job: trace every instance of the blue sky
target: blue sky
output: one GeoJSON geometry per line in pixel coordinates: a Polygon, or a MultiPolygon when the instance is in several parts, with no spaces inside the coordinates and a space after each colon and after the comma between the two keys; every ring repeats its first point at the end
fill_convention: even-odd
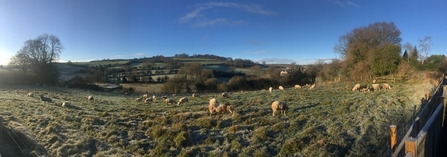
{"type": "Polygon", "coordinates": [[[157,55],[171,56],[183,53],[191,55],[196,54],[213,54],[226,57],[249,59],[259,62],[265,61],[269,63],[291,63],[304,64],[313,63],[318,59],[328,59],[341,57],[332,49],[338,42],[339,37],[356,28],[366,26],[375,22],[394,22],[401,32],[402,44],[408,42],[414,45],[420,45],[418,40],[431,35],[433,44],[430,54],[447,54],[447,0],[409,1],[323,0],[301,1],[290,0],[282,1],[235,1],[161,0],[53,0],[0,0],[0,65],[6,65],[9,59],[20,50],[26,40],[33,39],[44,33],[55,35],[60,38],[65,48],[60,57],[60,61],[83,61],[107,59],[151,57],[157,55]]]}

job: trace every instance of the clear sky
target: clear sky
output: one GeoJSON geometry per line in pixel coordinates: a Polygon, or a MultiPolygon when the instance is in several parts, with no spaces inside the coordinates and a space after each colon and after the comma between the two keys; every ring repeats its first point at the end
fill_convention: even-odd
{"type": "Polygon", "coordinates": [[[224,1],[174,0],[0,0],[0,65],[6,65],[10,57],[16,54],[21,48],[26,40],[33,39],[44,33],[58,36],[65,48],[60,57],[60,61],[83,61],[108,59],[151,57],[157,55],[172,56],[183,53],[191,55],[196,54],[211,54],[227,57],[247,59],[259,62],[265,61],[269,63],[288,63],[295,62],[299,64],[313,63],[318,59],[328,59],[341,57],[332,49],[338,42],[339,37],[356,28],[366,26],[375,22],[394,22],[401,32],[402,44],[408,42],[414,45],[420,45],[418,40],[431,35],[433,44],[430,54],[447,54],[447,0],[408,1],[400,0],[385,1],[347,0],[294,0],[276,1],[267,0],[251,1],[224,1]]]}

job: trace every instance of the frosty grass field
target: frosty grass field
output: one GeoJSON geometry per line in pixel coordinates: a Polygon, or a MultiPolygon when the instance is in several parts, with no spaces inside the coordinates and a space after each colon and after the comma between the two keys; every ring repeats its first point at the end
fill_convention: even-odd
{"type": "MultiPolygon", "coordinates": [[[[331,84],[321,84],[311,91],[307,86],[301,89],[288,88],[283,92],[276,88],[272,93],[261,91],[234,92],[226,99],[222,98],[219,93],[199,93],[201,98],[192,98],[190,94],[186,95],[178,94],[174,96],[167,95],[176,100],[184,96],[190,98],[189,103],[181,106],[167,105],[161,101],[163,94],[156,94],[158,101],[147,103],[133,101],[142,94],[124,95],[119,92],[103,92],[47,86],[0,86],[0,113],[3,117],[6,130],[10,133],[16,133],[20,140],[18,144],[26,155],[43,156],[112,156],[263,156],[380,156],[389,146],[389,125],[394,124],[398,126],[399,138],[404,134],[403,128],[408,126],[413,115],[414,105],[420,105],[426,91],[432,90],[436,85],[428,83],[409,84],[405,83],[392,84],[392,90],[372,92],[351,92],[354,83],[335,83],[331,84]],[[235,107],[237,113],[233,117],[230,113],[208,116],[208,100],[214,97],[220,102],[225,102],[235,107]],[[271,104],[273,100],[286,101],[289,107],[287,115],[272,115],[271,104]],[[39,101],[39,94],[52,99],[52,103],[39,101]],[[63,101],[71,101],[72,107],[61,107],[63,101]],[[88,95],[93,95],[95,100],[89,103],[86,99],[88,95]],[[27,97],[27,92],[34,92],[34,97],[27,97]]],[[[5,157],[9,155],[2,152],[5,157]]],[[[11,146],[11,150],[17,150],[11,146]]]]}

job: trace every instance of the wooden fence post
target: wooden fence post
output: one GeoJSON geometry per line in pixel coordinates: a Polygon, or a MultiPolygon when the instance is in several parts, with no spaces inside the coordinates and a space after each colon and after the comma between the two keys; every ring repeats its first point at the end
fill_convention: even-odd
{"type": "Polygon", "coordinates": [[[416,147],[417,149],[416,141],[417,139],[416,138],[408,137],[409,138],[405,139],[405,154],[411,153],[412,155],[412,157],[417,157],[417,151],[416,147]]]}
{"type": "Polygon", "coordinates": [[[416,117],[413,124],[412,134],[410,134],[414,137],[418,137],[417,136],[419,132],[419,128],[420,118],[418,117],[416,117]]]}
{"type": "Polygon", "coordinates": [[[396,125],[390,125],[390,135],[391,141],[390,139],[391,143],[391,149],[392,153],[394,153],[397,142],[396,135],[396,125]]]}

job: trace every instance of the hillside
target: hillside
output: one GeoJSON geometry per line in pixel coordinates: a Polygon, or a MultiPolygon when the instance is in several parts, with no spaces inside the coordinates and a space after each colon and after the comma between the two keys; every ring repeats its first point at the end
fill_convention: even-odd
{"type": "MultiPolygon", "coordinates": [[[[230,98],[224,99],[219,97],[219,93],[199,93],[201,97],[192,99],[189,95],[171,96],[176,100],[184,96],[190,98],[189,103],[181,106],[167,105],[159,100],[149,104],[133,101],[141,95],[123,95],[116,93],[97,92],[84,90],[43,86],[0,86],[0,112],[9,131],[17,132],[23,144],[19,144],[27,155],[40,156],[68,156],[72,155],[101,156],[295,156],[379,156],[388,147],[389,125],[396,124],[399,128],[398,133],[400,137],[413,115],[413,109],[420,104],[425,92],[434,88],[433,84],[426,83],[408,84],[392,84],[392,89],[387,91],[367,92],[351,92],[353,84],[347,83],[322,84],[312,91],[307,87],[299,89],[274,90],[271,94],[267,91],[255,91],[230,94],[230,98]],[[232,117],[229,113],[210,116],[208,112],[208,99],[216,97],[218,101],[228,103],[236,109],[237,113],[232,117]],[[272,116],[271,104],[272,100],[286,101],[290,108],[286,115],[272,116]],[[36,96],[43,95],[52,99],[54,103],[43,103],[36,97],[26,97],[27,92],[34,92],[36,96]],[[62,101],[71,101],[72,107],[60,107],[62,101]],[[86,101],[87,95],[93,95],[96,101],[90,102],[86,101]]],[[[162,95],[155,95],[160,99],[162,95]]]]}

